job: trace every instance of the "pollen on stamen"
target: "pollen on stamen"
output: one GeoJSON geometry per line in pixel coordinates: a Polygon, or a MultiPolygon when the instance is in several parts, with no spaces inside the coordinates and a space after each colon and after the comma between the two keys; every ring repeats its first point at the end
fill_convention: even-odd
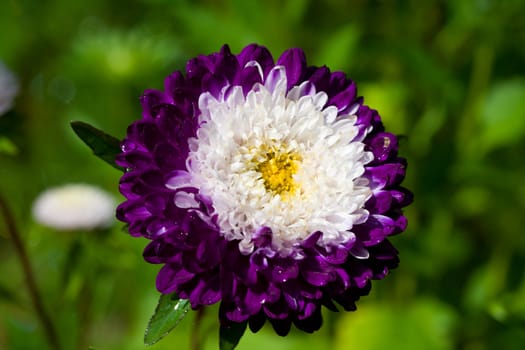
{"type": "Polygon", "coordinates": [[[281,153],[276,150],[268,150],[264,156],[264,160],[258,163],[255,168],[261,175],[266,190],[275,194],[283,195],[288,194],[293,194],[298,186],[293,177],[293,175],[297,172],[301,158],[296,153],[290,152],[281,153]]]}

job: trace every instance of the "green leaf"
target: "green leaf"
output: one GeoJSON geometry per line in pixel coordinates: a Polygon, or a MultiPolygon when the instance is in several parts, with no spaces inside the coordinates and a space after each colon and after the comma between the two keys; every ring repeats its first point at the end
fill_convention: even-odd
{"type": "Polygon", "coordinates": [[[144,338],[144,343],[149,346],[154,344],[164,337],[177,326],[180,321],[186,316],[190,307],[189,301],[185,299],[181,299],[174,293],[172,294],[164,294],[160,296],[158,304],[155,311],[148,324],[144,338]]]}
{"type": "Polygon", "coordinates": [[[121,167],[115,164],[115,160],[116,156],[121,153],[120,141],[116,138],[86,123],[78,121],[74,121],[70,123],[72,128],[77,135],[85,144],[91,148],[94,154],[118,170],[125,170],[121,167]]]}
{"type": "Polygon", "coordinates": [[[219,332],[219,346],[220,350],[232,350],[236,347],[244,333],[247,327],[247,322],[240,323],[234,323],[227,327],[221,325],[219,332]]]}

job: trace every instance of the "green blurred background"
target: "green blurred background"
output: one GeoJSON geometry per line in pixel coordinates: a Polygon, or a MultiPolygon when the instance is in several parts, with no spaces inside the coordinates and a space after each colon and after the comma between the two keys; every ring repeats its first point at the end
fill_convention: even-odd
{"type": "MultiPolygon", "coordinates": [[[[128,124],[142,115],[138,98],[145,88],[162,88],[165,75],[183,68],[187,60],[196,55],[214,52],[227,42],[236,54],[247,43],[257,42],[268,47],[276,57],[288,47],[303,47],[310,63],[345,71],[356,81],[366,103],[380,111],[388,131],[402,135],[400,153],[408,158],[409,169],[405,185],[414,191],[416,200],[406,211],[409,221],[408,231],[391,239],[400,252],[401,266],[383,281],[374,282],[371,294],[359,301],[357,313],[325,313],[325,326],[313,336],[294,331],[286,338],[277,337],[268,326],[256,334],[247,332],[238,349],[461,349],[525,349],[525,2],[519,0],[379,1],[354,0],[222,1],[144,0],[121,1],[5,0],[0,1],[0,58],[20,79],[20,90],[14,109],[0,118],[0,190],[8,200],[28,249],[45,305],[56,325],[64,349],[144,349],[143,332],[159,297],[153,284],[159,267],[142,262],[142,250],[147,241],[129,237],[116,221],[111,229],[95,232],[56,232],[35,223],[31,215],[32,201],[45,188],[71,182],[82,182],[100,186],[120,199],[117,188],[120,173],[93,156],[71,131],[69,121],[82,119],[122,139],[128,124]]],[[[47,349],[47,343],[31,305],[17,257],[0,218],[0,349],[47,349]]],[[[188,349],[194,316],[191,312],[178,328],[151,349],[188,349]]],[[[216,307],[207,312],[201,332],[207,349],[217,349],[216,307]]]]}

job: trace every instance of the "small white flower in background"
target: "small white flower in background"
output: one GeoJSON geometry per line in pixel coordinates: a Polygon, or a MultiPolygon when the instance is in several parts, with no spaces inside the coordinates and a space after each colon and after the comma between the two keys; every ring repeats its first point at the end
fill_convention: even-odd
{"type": "Polygon", "coordinates": [[[19,86],[18,80],[16,76],[0,61],[0,116],[2,115],[11,109],[13,105],[13,101],[16,96],[18,92],[19,86]]]}
{"type": "Polygon", "coordinates": [[[70,184],[59,187],[51,188],[45,191],[38,196],[33,205],[33,215],[36,221],[43,225],[62,231],[73,230],[89,230],[109,227],[113,221],[116,204],[114,198],[106,192],[94,186],[83,184],[70,184]]]}

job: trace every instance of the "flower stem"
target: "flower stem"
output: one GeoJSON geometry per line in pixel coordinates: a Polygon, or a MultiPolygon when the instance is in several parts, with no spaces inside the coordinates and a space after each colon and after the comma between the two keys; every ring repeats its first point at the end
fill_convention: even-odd
{"type": "Polygon", "coordinates": [[[26,286],[38,318],[43,329],[48,342],[51,349],[57,350],[61,349],[57,334],[51,319],[44,307],[41,296],[39,292],[27,252],[16,225],[14,217],[2,195],[0,193],[0,211],[4,218],[7,228],[8,233],[10,236],[14,245],[16,255],[18,256],[23,272],[25,279],[26,286]]]}
{"type": "Polygon", "coordinates": [[[191,334],[190,345],[190,349],[193,350],[200,350],[201,348],[200,333],[201,324],[204,317],[205,311],[205,309],[206,308],[202,307],[197,310],[192,330],[191,334]]]}

